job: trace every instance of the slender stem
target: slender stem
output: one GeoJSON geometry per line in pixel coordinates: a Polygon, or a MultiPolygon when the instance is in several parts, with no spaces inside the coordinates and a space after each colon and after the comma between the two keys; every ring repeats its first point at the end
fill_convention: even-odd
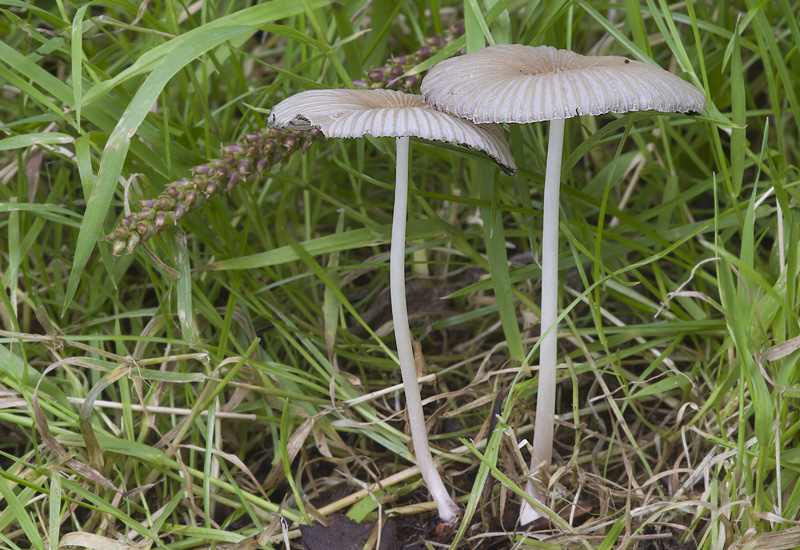
{"type": "Polygon", "coordinates": [[[405,392],[409,423],[417,462],[424,481],[438,509],[441,520],[449,524],[454,522],[459,512],[459,507],[451,498],[437,470],[430,451],[418,383],[407,313],[405,286],[405,269],[404,264],[408,185],[409,137],[397,137],[397,148],[396,184],[390,254],[390,290],[394,329],[399,360],[405,392]]]}
{"type": "MultiPolygon", "coordinates": [[[[538,471],[547,471],[551,460],[553,441],[556,380],[557,347],[558,283],[559,198],[561,167],[565,119],[551,120],[546,167],[543,206],[544,211],[542,245],[541,324],[542,340],[540,346],[540,363],[531,469],[534,474],[538,471]]],[[[520,523],[524,525],[539,518],[540,514],[524,501],[520,513],[520,523]]],[[[535,490],[529,480],[525,491],[541,502],[545,503],[546,497],[535,490]]]]}

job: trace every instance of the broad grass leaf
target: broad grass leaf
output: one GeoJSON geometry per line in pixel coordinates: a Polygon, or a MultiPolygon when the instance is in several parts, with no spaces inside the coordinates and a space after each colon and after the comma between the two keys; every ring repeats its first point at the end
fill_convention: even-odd
{"type": "Polygon", "coordinates": [[[30,133],[23,135],[13,136],[0,140],[0,151],[22,148],[26,148],[35,145],[65,144],[72,143],[75,139],[71,136],[66,134],[53,132],[43,132],[41,133],[30,133]]]}
{"type": "MultiPolygon", "coordinates": [[[[98,238],[127,155],[131,140],[169,80],[185,66],[201,55],[226,41],[243,34],[256,32],[263,22],[295,15],[302,11],[302,7],[290,0],[275,0],[266,4],[254,6],[200,27],[176,38],[144,55],[131,69],[108,81],[104,89],[98,91],[94,88],[85,94],[84,101],[89,102],[111,89],[115,84],[132,76],[152,70],[128,105],[111,134],[104,150],[94,189],[88,198],[84,220],[78,237],[73,266],[68,283],[62,313],[65,313],[74,296],[84,269],[98,238]]],[[[324,5],[324,0],[315,0],[314,5],[324,5]]]]}

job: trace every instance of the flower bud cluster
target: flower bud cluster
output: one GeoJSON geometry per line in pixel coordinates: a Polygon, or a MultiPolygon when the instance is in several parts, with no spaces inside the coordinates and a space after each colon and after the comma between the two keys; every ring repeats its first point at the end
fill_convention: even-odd
{"type": "MultiPolygon", "coordinates": [[[[245,135],[243,139],[221,149],[221,158],[193,167],[191,179],[183,179],[170,183],[157,198],[139,201],[140,211],[120,219],[112,232],[102,239],[112,244],[112,254],[116,256],[125,252],[132,253],[138,246],[199,207],[209,198],[221,190],[229,192],[241,181],[258,181],[264,172],[285,157],[298,150],[304,153],[321,135],[321,131],[297,132],[273,129],[266,129],[259,132],[245,135]]],[[[464,34],[464,24],[456,24],[449,29],[445,36],[433,36],[426,39],[425,44],[412,54],[393,57],[384,66],[371,70],[361,79],[353,81],[357,88],[387,88],[414,91],[418,89],[421,75],[402,76],[418,64],[434,55],[453,40],[464,34]]]]}
{"type": "Polygon", "coordinates": [[[139,245],[171,224],[175,224],[187,214],[198,208],[210,197],[222,190],[229,192],[240,182],[245,180],[256,181],[261,178],[264,172],[285,157],[297,150],[306,151],[322,134],[317,130],[306,132],[296,132],[274,129],[268,129],[255,133],[247,134],[238,142],[221,148],[221,158],[193,167],[191,179],[182,179],[170,183],[156,199],[146,199],[138,202],[141,210],[119,220],[114,230],[103,239],[112,243],[112,254],[116,256],[126,251],[130,253],[139,245]]]}
{"type": "Polygon", "coordinates": [[[436,35],[426,38],[425,44],[410,55],[393,56],[385,65],[368,71],[363,78],[353,81],[357,89],[365,89],[382,88],[409,91],[416,91],[420,85],[421,75],[417,74],[406,75],[406,73],[416,66],[434,55],[452,41],[464,34],[464,24],[457,24],[452,26],[444,36],[436,35]]]}

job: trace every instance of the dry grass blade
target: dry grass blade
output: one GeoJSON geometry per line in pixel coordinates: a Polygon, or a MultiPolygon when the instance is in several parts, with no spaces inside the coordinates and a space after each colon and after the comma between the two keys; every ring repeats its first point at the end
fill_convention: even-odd
{"type": "Polygon", "coordinates": [[[92,550],[132,550],[136,547],[127,543],[109,538],[101,535],[82,532],[74,532],[63,535],[60,540],[58,546],[59,548],[64,547],[73,546],[85,548],[92,550]]]}
{"type": "MultiPolygon", "coordinates": [[[[34,420],[37,430],[45,444],[57,457],[64,458],[68,457],[68,453],[52,435],[49,428],[49,422],[39,404],[39,386],[48,373],[64,365],[73,365],[97,369],[97,366],[78,359],[67,358],[50,365],[44,371],[40,379],[37,383],[31,398],[34,420]]],[[[66,464],[82,476],[116,492],[122,492],[99,471],[75,458],[68,458],[66,464]]]]}
{"type": "Polygon", "coordinates": [[[124,376],[129,375],[131,371],[131,366],[127,364],[119,366],[111,372],[107,374],[90,390],[80,408],[79,421],[82,436],[85,442],[91,465],[96,471],[101,472],[105,471],[102,451],[95,435],[91,420],[91,415],[95,399],[99,396],[101,392],[124,376]]]}

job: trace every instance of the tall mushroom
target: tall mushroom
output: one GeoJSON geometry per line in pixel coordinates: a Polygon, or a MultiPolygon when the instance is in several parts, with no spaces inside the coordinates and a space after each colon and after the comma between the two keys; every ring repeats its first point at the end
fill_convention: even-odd
{"type": "MultiPolygon", "coordinates": [[[[552,451],[555,398],[557,348],[558,244],[559,192],[565,119],[576,116],[651,110],[663,112],[699,112],[705,105],[705,97],[698,89],[676,76],[658,67],[616,56],[600,57],[585,56],[547,46],[533,47],[522,45],[507,44],[493,46],[459,57],[446,60],[431,68],[420,86],[426,101],[439,110],[480,123],[524,123],[551,121],[545,175],[543,210],[542,261],[540,366],[531,468],[533,472],[549,467],[552,451]]],[[[524,501],[519,521],[524,525],[541,516],[524,501]]],[[[525,491],[543,503],[545,497],[538,493],[529,479],[525,491]]]]}
{"type": "Polygon", "coordinates": [[[390,253],[390,290],[395,336],[405,393],[409,422],[417,463],[443,522],[450,524],[458,517],[459,507],[451,498],[437,470],[429,448],[412,347],[406,304],[404,267],[405,233],[408,187],[409,136],[432,140],[457,143],[486,153],[509,174],[516,171],[510,151],[500,128],[495,125],[477,125],[433,109],[424,103],[421,96],[390,90],[325,90],[301,92],[281,102],[272,109],[269,120],[273,127],[298,130],[320,129],[327,138],[357,138],[369,134],[375,137],[397,137],[396,185],[390,253]]]}

